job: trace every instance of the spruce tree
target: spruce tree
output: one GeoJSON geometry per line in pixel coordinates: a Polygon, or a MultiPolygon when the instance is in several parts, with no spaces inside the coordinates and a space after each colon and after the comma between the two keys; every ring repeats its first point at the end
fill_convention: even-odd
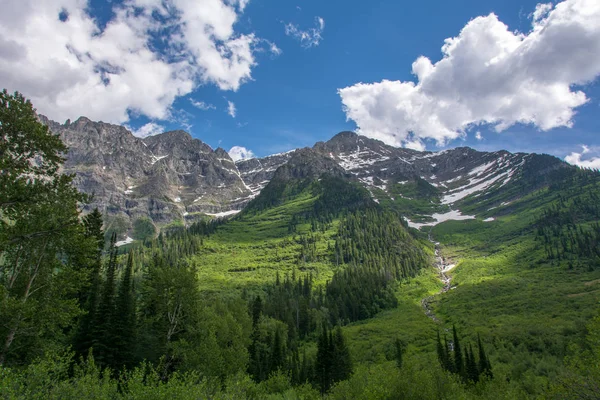
{"type": "MultiPolygon", "coordinates": [[[[402,342],[398,337],[395,341],[395,349],[396,365],[398,369],[402,369],[403,359],[403,348],[404,346],[402,342]]],[[[438,333],[438,358],[439,356],[439,347],[441,346],[439,334],[439,330],[438,333]]]]}
{"type": "Polygon", "coordinates": [[[86,232],[86,236],[95,239],[97,245],[96,252],[91,262],[91,267],[89,273],[89,285],[81,300],[82,307],[85,314],[80,318],[78,328],[73,342],[74,349],[79,356],[86,356],[93,342],[95,327],[96,315],[101,288],[102,253],[104,248],[104,233],[102,229],[103,222],[102,215],[96,207],[93,212],[84,217],[83,221],[86,232]]]}
{"type": "Polygon", "coordinates": [[[331,373],[330,373],[332,384],[336,382],[348,379],[352,375],[353,367],[349,349],[346,343],[341,327],[338,324],[332,336],[331,346],[332,352],[331,373]]]}
{"type": "Polygon", "coordinates": [[[280,329],[276,328],[273,341],[271,355],[270,372],[278,371],[277,370],[282,367],[283,363],[284,352],[283,347],[283,342],[282,344],[280,329]]]}
{"type": "Polygon", "coordinates": [[[135,342],[136,324],[136,312],[134,304],[133,277],[133,253],[129,251],[126,267],[119,287],[119,291],[116,300],[114,320],[115,354],[114,365],[119,368],[122,366],[129,366],[133,364],[135,342]]]}
{"type": "Polygon", "coordinates": [[[437,354],[440,364],[444,369],[448,371],[453,371],[449,364],[449,360],[448,347],[446,337],[444,337],[444,343],[442,344],[440,336],[440,332],[438,330],[437,335],[437,354]]]}
{"type": "Polygon", "coordinates": [[[322,332],[319,338],[317,346],[317,355],[315,371],[317,381],[322,393],[327,392],[331,385],[331,379],[332,349],[329,332],[325,324],[323,324],[322,332]]]}
{"type": "Polygon", "coordinates": [[[96,314],[95,329],[93,344],[95,361],[102,366],[113,366],[115,349],[115,338],[114,334],[115,330],[114,322],[115,310],[115,282],[117,258],[118,251],[115,245],[116,241],[116,233],[113,233],[110,241],[109,256],[106,272],[106,277],[102,288],[102,292],[98,307],[96,314]]]}
{"type": "Polygon", "coordinates": [[[471,344],[470,344],[466,351],[466,368],[465,375],[468,380],[475,383],[479,380],[479,372],[475,358],[475,355],[471,344]]]}
{"type": "Polygon", "coordinates": [[[478,333],[478,341],[479,363],[479,373],[488,376],[489,378],[493,378],[493,375],[491,369],[491,365],[487,356],[485,353],[485,351],[481,341],[480,335],[478,333]]]}
{"type": "Polygon", "coordinates": [[[461,349],[457,332],[456,328],[453,324],[453,330],[454,352],[454,367],[456,373],[463,377],[465,376],[465,370],[464,365],[463,354],[461,349]]]}

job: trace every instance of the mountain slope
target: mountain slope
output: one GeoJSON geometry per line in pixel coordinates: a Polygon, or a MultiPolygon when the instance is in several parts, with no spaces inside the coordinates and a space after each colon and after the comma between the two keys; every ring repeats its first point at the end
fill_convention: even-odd
{"type": "Polygon", "coordinates": [[[120,234],[128,231],[133,221],[140,218],[149,218],[157,224],[164,225],[203,213],[217,213],[241,209],[253,196],[252,190],[244,183],[234,162],[223,149],[212,150],[209,146],[182,131],[174,131],[142,139],[135,137],[125,127],[93,121],[83,117],[72,123],[61,124],[39,117],[55,133],[59,134],[69,148],[63,172],[76,174],[75,184],[83,192],[94,196],[87,209],[98,207],[108,220],[109,226],[113,220],[116,225],[122,225],[120,234]]]}
{"type": "Polygon", "coordinates": [[[550,183],[553,179],[572,172],[575,168],[551,156],[500,151],[489,153],[463,147],[439,152],[420,152],[410,149],[396,148],[351,132],[341,132],[328,141],[315,144],[313,148],[301,149],[265,157],[234,162],[223,149],[214,149],[183,131],[168,132],[143,139],[135,137],[124,127],[92,121],[83,117],[72,123],[61,124],[39,117],[54,132],[59,134],[69,147],[64,172],[76,174],[75,183],[82,192],[95,195],[87,210],[97,206],[105,215],[110,226],[121,234],[129,233],[135,220],[147,218],[159,225],[186,224],[205,215],[222,216],[236,214],[265,189],[263,200],[252,203],[275,204],[285,191],[286,181],[318,178],[324,172],[362,185],[368,190],[373,200],[402,214],[413,228],[430,226],[445,220],[481,217],[492,218],[493,210],[550,183]]]}

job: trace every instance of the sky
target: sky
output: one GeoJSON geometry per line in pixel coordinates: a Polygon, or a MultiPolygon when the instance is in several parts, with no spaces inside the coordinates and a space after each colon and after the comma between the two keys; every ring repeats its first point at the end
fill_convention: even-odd
{"type": "Polygon", "coordinates": [[[214,148],[223,147],[236,159],[273,154],[327,140],[340,131],[351,130],[393,145],[431,151],[466,145],[484,151],[504,149],[514,152],[549,153],[583,167],[600,168],[600,6],[599,0],[568,0],[550,3],[522,0],[424,0],[408,3],[395,0],[111,0],[0,0],[0,86],[29,97],[39,112],[59,122],[84,117],[127,126],[137,137],[182,128],[214,148]]]}

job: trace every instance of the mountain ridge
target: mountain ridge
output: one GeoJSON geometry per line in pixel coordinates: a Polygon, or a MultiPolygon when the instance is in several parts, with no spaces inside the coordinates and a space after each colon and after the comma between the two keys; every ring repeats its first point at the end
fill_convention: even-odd
{"type": "MultiPolygon", "coordinates": [[[[95,196],[85,210],[97,207],[125,233],[129,232],[135,219],[148,218],[158,225],[184,224],[205,216],[217,217],[235,214],[240,211],[274,179],[283,182],[290,179],[316,179],[324,173],[358,182],[368,190],[376,203],[384,202],[404,215],[416,227],[434,215],[460,208],[460,204],[476,197],[485,199],[510,183],[522,179],[548,181],[544,177],[556,170],[575,168],[555,157],[530,153],[511,153],[507,151],[481,152],[468,147],[459,147],[438,152],[424,152],[390,146],[378,140],[365,137],[350,131],[340,132],[327,141],[319,141],[313,146],[258,158],[245,159],[234,162],[224,149],[212,147],[182,130],[170,131],[140,139],[123,126],[91,121],[86,116],[60,124],[40,115],[40,120],[63,139],[68,148],[64,172],[76,174],[75,185],[83,192],[95,196]]],[[[488,209],[501,203],[491,201],[488,209]]]]}

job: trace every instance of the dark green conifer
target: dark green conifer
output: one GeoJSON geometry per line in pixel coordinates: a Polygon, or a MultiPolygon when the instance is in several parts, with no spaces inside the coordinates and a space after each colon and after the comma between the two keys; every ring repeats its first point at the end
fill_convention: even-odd
{"type": "Polygon", "coordinates": [[[133,285],[133,253],[129,251],[126,267],[122,277],[116,302],[114,319],[115,353],[114,365],[118,368],[132,365],[135,352],[136,315],[133,285]]]}
{"type": "Polygon", "coordinates": [[[464,364],[463,355],[460,344],[456,328],[453,324],[454,358],[454,368],[456,373],[463,377],[465,376],[465,368],[464,364]]]}
{"type": "Polygon", "coordinates": [[[109,258],[106,270],[106,277],[102,289],[101,296],[96,314],[95,329],[93,343],[93,351],[96,362],[102,366],[112,366],[114,362],[114,352],[115,338],[114,334],[115,292],[115,281],[117,262],[117,255],[118,251],[115,245],[116,241],[116,235],[114,232],[110,241],[109,254],[109,258]]]}

